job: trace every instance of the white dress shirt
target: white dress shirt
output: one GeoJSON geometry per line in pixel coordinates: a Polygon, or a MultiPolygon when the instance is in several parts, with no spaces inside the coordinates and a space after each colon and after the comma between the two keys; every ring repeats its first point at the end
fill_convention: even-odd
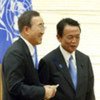
{"type": "Polygon", "coordinates": [[[35,52],[34,47],[31,43],[21,36],[20,36],[24,41],[28,47],[30,53],[33,61],[35,65],[35,59],[34,54],[35,52]]]}
{"type": "Polygon", "coordinates": [[[67,52],[64,48],[63,50],[63,48],[60,44],[60,50],[64,58],[68,68],[69,66],[69,59],[71,55],[73,56],[73,60],[72,61],[74,65],[76,70],[77,70],[76,61],[75,55],[75,51],[72,53],[67,52]]]}

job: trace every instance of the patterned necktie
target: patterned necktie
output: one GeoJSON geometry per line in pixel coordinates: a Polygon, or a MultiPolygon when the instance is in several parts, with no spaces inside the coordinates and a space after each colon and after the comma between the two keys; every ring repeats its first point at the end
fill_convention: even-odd
{"type": "Polygon", "coordinates": [[[77,82],[77,70],[76,70],[74,65],[72,61],[73,59],[72,54],[69,59],[69,71],[74,85],[75,90],[76,90],[77,82]]]}

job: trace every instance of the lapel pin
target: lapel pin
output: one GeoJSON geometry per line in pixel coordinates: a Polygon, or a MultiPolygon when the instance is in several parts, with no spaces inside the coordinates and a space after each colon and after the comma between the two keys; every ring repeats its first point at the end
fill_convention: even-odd
{"type": "Polygon", "coordinates": [[[59,66],[61,69],[63,67],[60,63],[59,66]]]}

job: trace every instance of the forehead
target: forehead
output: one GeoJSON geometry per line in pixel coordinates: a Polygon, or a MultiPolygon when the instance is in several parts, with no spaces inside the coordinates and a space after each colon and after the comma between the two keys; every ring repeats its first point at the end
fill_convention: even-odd
{"type": "Polygon", "coordinates": [[[66,25],[64,28],[64,33],[80,33],[80,30],[78,26],[76,26],[66,25]]]}
{"type": "Polygon", "coordinates": [[[37,17],[32,17],[31,22],[33,24],[38,24],[36,25],[40,24],[44,24],[43,19],[39,16],[35,16],[37,17]]]}

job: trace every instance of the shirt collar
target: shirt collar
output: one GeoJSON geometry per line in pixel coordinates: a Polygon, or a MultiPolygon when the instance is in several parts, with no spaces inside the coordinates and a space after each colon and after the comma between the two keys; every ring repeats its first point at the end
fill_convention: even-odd
{"type": "Polygon", "coordinates": [[[66,61],[68,62],[71,55],[73,56],[73,60],[75,61],[75,51],[71,53],[67,52],[60,44],[60,49],[65,60],[66,61]]]}
{"type": "Polygon", "coordinates": [[[24,41],[28,47],[31,55],[32,57],[34,54],[34,47],[29,41],[24,38],[25,37],[20,36],[24,41]]]}

